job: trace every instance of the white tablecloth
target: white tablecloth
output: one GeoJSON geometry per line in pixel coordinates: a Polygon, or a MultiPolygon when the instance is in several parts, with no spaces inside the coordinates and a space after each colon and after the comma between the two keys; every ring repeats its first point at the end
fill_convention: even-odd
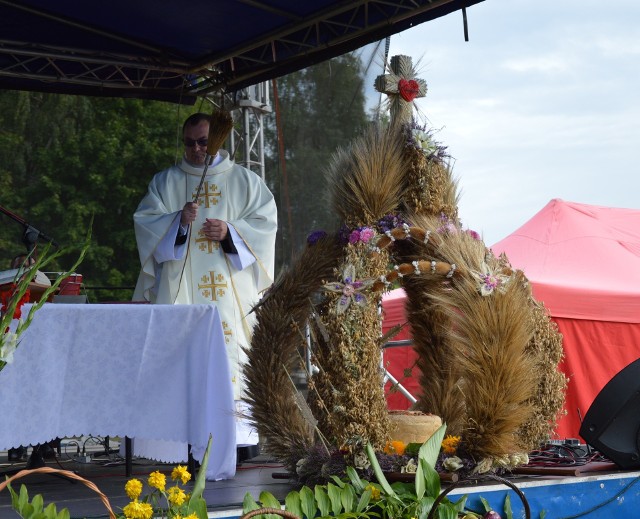
{"type": "Polygon", "coordinates": [[[235,476],[236,450],[234,404],[223,333],[217,309],[212,305],[79,304],[45,304],[36,314],[31,326],[25,332],[12,364],[6,366],[0,374],[0,448],[5,449],[21,445],[42,443],[57,437],[88,435],[134,437],[190,443],[195,460],[201,460],[211,432],[213,439],[206,479],[223,479],[235,476]]]}

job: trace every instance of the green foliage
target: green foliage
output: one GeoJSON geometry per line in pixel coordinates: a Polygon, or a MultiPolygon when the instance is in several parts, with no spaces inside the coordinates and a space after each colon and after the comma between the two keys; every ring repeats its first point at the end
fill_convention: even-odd
{"type": "MultiPolygon", "coordinates": [[[[316,485],[314,489],[305,486],[298,491],[292,491],[285,498],[285,509],[303,519],[325,518],[334,517],[342,519],[353,518],[370,519],[368,518],[426,519],[440,491],[439,477],[435,469],[435,464],[446,427],[442,426],[420,449],[418,466],[422,466],[422,470],[417,472],[414,483],[389,483],[383,474],[372,447],[367,445],[367,454],[378,482],[371,482],[361,479],[353,467],[347,469],[347,480],[341,480],[334,477],[334,481],[323,485],[316,485]]],[[[280,504],[272,494],[262,491],[259,498],[260,506],[247,492],[243,505],[243,513],[263,508],[281,508],[280,504]]],[[[463,512],[467,497],[464,496],[454,504],[445,497],[439,506],[438,519],[455,519],[459,512],[463,512]]]]}
{"type": "MultiPolygon", "coordinates": [[[[99,287],[134,286],[140,267],[133,229],[132,216],[152,175],[174,162],[178,130],[188,113],[172,104],[128,99],[106,99],[25,92],[1,91],[0,99],[0,205],[52,237],[64,247],[81,241],[90,218],[94,214],[93,242],[82,269],[85,285],[99,287]]],[[[21,240],[22,226],[0,214],[0,252],[8,265],[11,258],[24,250],[21,240]]],[[[87,293],[91,301],[130,299],[132,290],[107,290],[87,293]]],[[[73,258],[62,254],[50,267],[50,272],[63,271],[73,258]]]]}
{"type": "Polygon", "coordinates": [[[266,124],[265,133],[267,143],[274,143],[266,152],[267,181],[276,198],[279,214],[279,237],[276,253],[278,266],[285,264],[305,245],[306,236],[316,229],[333,230],[337,224],[333,210],[329,205],[329,187],[325,179],[324,171],[337,147],[345,147],[359,134],[368,123],[365,105],[362,64],[356,54],[347,54],[278,79],[273,101],[274,109],[279,110],[281,126],[279,135],[275,117],[269,119],[266,124]],[[284,157],[275,144],[281,139],[284,157]]]}
{"type": "MultiPolygon", "coordinates": [[[[80,242],[90,215],[95,215],[94,241],[82,268],[84,285],[91,287],[123,287],[88,291],[90,302],[130,299],[140,267],[133,228],[132,216],[152,176],[175,162],[182,123],[189,113],[207,108],[186,108],[163,102],[113,98],[95,98],[28,92],[0,91],[0,205],[14,213],[64,246],[80,242]]],[[[267,180],[278,202],[281,231],[277,254],[279,267],[301,248],[309,232],[322,228],[329,230],[335,225],[333,213],[327,204],[327,186],[322,172],[336,149],[349,143],[367,123],[363,82],[362,64],[356,54],[347,54],[277,80],[285,157],[279,157],[278,138],[275,115],[265,118],[265,135],[267,180]],[[285,179],[280,159],[286,160],[288,203],[285,194],[285,179]],[[288,207],[293,223],[288,225],[288,207]]],[[[7,269],[11,258],[24,251],[21,239],[23,228],[0,213],[0,263],[3,256],[7,269]]],[[[62,271],[72,258],[62,255],[51,266],[51,272],[62,271]]]]}
{"type": "Polygon", "coordinates": [[[10,484],[6,485],[10,493],[12,501],[12,507],[22,519],[70,519],[69,511],[65,508],[58,512],[54,503],[50,504],[44,508],[44,501],[42,495],[38,494],[33,497],[32,501],[29,501],[28,491],[25,485],[21,485],[19,494],[14,491],[10,484]]]}
{"type": "MultiPolygon", "coordinates": [[[[77,258],[69,270],[61,274],[42,294],[40,300],[32,304],[26,317],[20,319],[14,331],[8,331],[10,325],[23,301],[33,275],[24,275],[15,284],[15,288],[9,297],[4,311],[0,310],[0,349],[0,372],[5,367],[12,355],[12,350],[18,347],[22,333],[30,326],[36,311],[42,307],[50,295],[54,294],[63,280],[67,278],[71,272],[75,271],[84,259],[91,244],[91,232],[92,218],[85,239],[77,258]]],[[[34,273],[52,263],[60,256],[75,251],[75,247],[66,248],[50,253],[51,245],[47,244],[42,252],[30,268],[30,272],[34,273]]]]}

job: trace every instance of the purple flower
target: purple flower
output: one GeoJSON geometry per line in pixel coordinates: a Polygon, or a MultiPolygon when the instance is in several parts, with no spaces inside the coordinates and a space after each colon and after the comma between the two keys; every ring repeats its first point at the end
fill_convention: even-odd
{"type": "Polygon", "coordinates": [[[326,237],[327,233],[324,231],[319,230],[321,231],[315,231],[309,234],[307,238],[307,241],[308,245],[314,245],[321,239],[326,237]]]}
{"type": "Polygon", "coordinates": [[[354,244],[360,241],[360,231],[356,229],[351,232],[349,236],[349,242],[350,244],[354,244]]]}
{"type": "Polygon", "coordinates": [[[395,228],[402,226],[402,224],[406,222],[396,214],[387,214],[377,222],[377,225],[383,234],[384,232],[390,231],[395,228]]]}

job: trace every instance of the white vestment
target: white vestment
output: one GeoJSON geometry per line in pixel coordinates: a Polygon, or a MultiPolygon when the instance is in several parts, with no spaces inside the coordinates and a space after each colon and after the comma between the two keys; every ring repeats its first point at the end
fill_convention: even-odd
{"type": "MultiPolygon", "coordinates": [[[[259,176],[230,160],[227,152],[220,149],[218,160],[209,168],[198,200],[198,216],[189,229],[186,246],[175,245],[183,206],[194,198],[205,166],[193,167],[183,159],[181,163],[155,175],[149,185],[148,191],[134,214],[134,225],[142,269],[138,279],[133,299],[149,301],[158,304],[186,304],[203,303],[216,304],[220,314],[225,335],[226,348],[235,400],[240,400],[243,392],[242,365],[246,362],[246,355],[241,348],[250,346],[252,329],[255,321],[251,308],[259,300],[259,293],[268,288],[273,279],[275,239],[277,227],[277,210],[272,194],[259,176]],[[226,254],[219,243],[207,239],[202,232],[202,226],[206,218],[216,218],[226,222],[239,254],[226,254]]],[[[135,453],[151,458],[162,459],[141,451],[135,453]]],[[[237,438],[238,443],[256,443],[237,438]]],[[[165,455],[163,461],[176,462],[165,455]]]]}

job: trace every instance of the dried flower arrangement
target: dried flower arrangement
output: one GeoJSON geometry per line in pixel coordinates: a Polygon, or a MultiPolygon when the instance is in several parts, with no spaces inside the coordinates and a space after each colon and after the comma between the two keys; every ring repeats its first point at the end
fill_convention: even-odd
{"type": "MultiPolygon", "coordinates": [[[[284,272],[256,309],[257,322],[245,372],[248,388],[246,401],[253,409],[253,420],[271,452],[304,482],[344,475],[347,465],[365,470],[364,445],[371,444],[384,465],[384,450],[391,442],[380,364],[381,347],[390,337],[381,337],[380,296],[393,282],[402,284],[407,294],[407,314],[419,359],[421,395],[415,409],[440,416],[456,440],[455,456],[442,456],[439,469],[478,472],[498,471],[526,462],[526,454],[549,436],[562,405],[566,380],[557,368],[562,354],[560,337],[542,306],[532,298],[526,278],[502,257],[496,258],[473,231],[463,230],[458,218],[457,189],[445,148],[435,142],[428,130],[402,119],[384,128],[373,128],[345,149],[338,150],[328,169],[328,183],[332,186],[333,210],[340,215],[344,227],[332,233],[317,232],[310,235],[307,248],[288,271],[284,272]],[[313,345],[312,361],[319,371],[308,374],[308,399],[296,391],[289,375],[301,361],[308,335],[313,345]]],[[[387,87],[403,77],[416,77],[408,57],[394,61],[401,74],[384,79],[387,87]]],[[[401,102],[411,103],[396,91],[396,116],[408,114],[401,102]]],[[[402,468],[403,458],[396,450],[397,462],[392,469],[402,468]]]]}

